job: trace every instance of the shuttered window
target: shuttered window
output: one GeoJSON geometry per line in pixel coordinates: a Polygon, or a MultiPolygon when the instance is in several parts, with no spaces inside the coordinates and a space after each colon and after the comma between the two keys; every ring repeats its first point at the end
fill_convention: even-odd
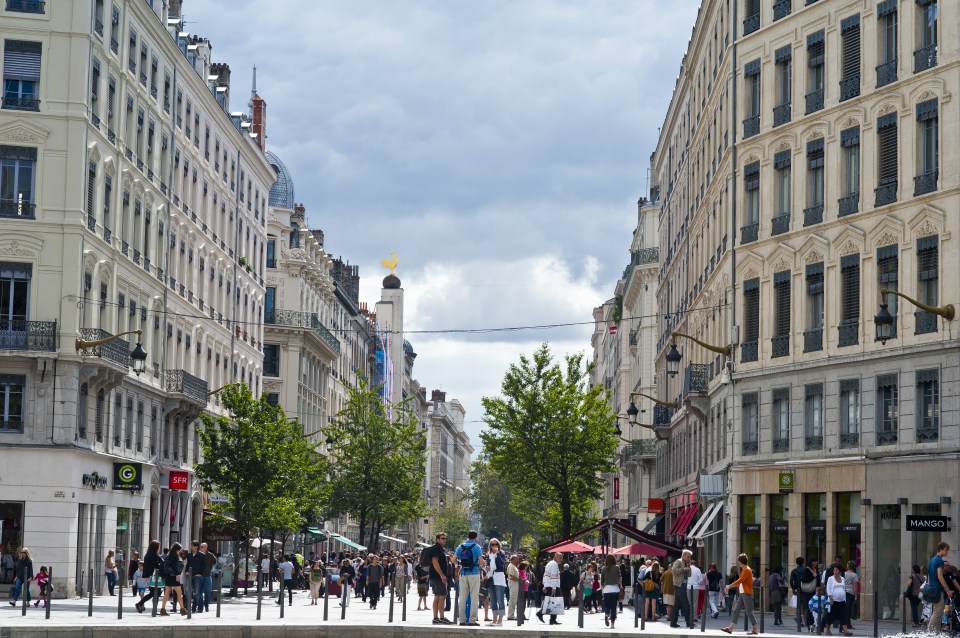
{"type": "Polygon", "coordinates": [[[938,236],[923,237],[917,240],[918,291],[921,302],[934,306],[938,305],[938,288],[939,272],[938,268],[939,248],[938,236]]]}
{"type": "Polygon", "coordinates": [[[841,323],[849,324],[858,322],[860,315],[860,258],[859,254],[842,257],[841,262],[841,323]]]}
{"type": "Polygon", "coordinates": [[[847,379],[839,381],[839,409],[841,442],[843,442],[844,435],[851,436],[859,433],[860,410],[860,404],[859,379],[847,379]]]}
{"type": "Polygon", "coordinates": [[[759,278],[754,278],[744,282],[744,302],[745,324],[745,341],[750,342],[755,342],[759,340],[759,307],[760,303],[759,278]]]}
{"type": "Polygon", "coordinates": [[[789,270],[774,273],[775,323],[775,334],[778,336],[785,336],[790,334],[791,312],[791,274],[789,270]]]}
{"type": "Polygon", "coordinates": [[[918,405],[917,414],[917,442],[937,441],[939,437],[940,395],[939,390],[939,369],[928,369],[916,371],[916,392],[918,405]]]}
{"type": "MultiPolygon", "coordinates": [[[[91,103],[95,102],[98,100],[101,75],[100,70],[100,60],[94,57],[91,78],[91,103]]],[[[95,104],[91,107],[96,111],[96,106],[95,104]]]]}
{"type": "Polygon", "coordinates": [[[105,177],[103,208],[104,214],[103,221],[105,227],[109,227],[109,218],[111,210],[112,188],[112,179],[109,175],[105,177]]]}
{"type": "Polygon", "coordinates": [[[41,44],[37,42],[6,40],[4,47],[4,65],[3,74],[5,80],[17,80],[33,82],[39,82],[41,67],[41,44]]]}
{"type": "Polygon", "coordinates": [[[924,176],[930,176],[930,180],[917,190],[928,192],[935,190],[938,167],[938,99],[934,99],[919,103],[916,108],[916,117],[918,122],[919,150],[920,155],[918,159],[919,175],[924,176]]]}
{"type": "Polygon", "coordinates": [[[96,165],[94,162],[90,162],[88,168],[86,203],[86,212],[88,216],[94,216],[94,205],[96,181],[96,165]]]}
{"type": "Polygon", "coordinates": [[[878,150],[878,171],[879,185],[896,184],[898,177],[897,119],[896,112],[880,117],[877,122],[878,150]]]}
{"type": "Polygon", "coordinates": [[[824,317],[824,273],[823,262],[816,263],[807,265],[805,274],[807,291],[808,313],[808,330],[817,330],[822,329],[824,317]]]}
{"type": "Polygon", "coordinates": [[[841,21],[842,47],[842,73],[844,78],[849,78],[860,75],[861,65],[861,42],[860,17],[859,14],[845,19],[841,21]]]}
{"type": "MultiPolygon", "coordinates": [[[[841,131],[841,144],[843,160],[843,182],[844,190],[843,195],[847,197],[859,193],[860,187],[859,183],[860,171],[860,130],[858,126],[841,131]]],[[[841,210],[841,215],[847,214],[847,211],[841,210]]]]}
{"type": "Polygon", "coordinates": [[[898,426],[898,379],[896,374],[886,374],[876,377],[876,390],[877,426],[878,444],[891,443],[896,442],[898,426]]]}
{"type": "Polygon", "coordinates": [[[756,391],[742,394],[742,418],[743,430],[742,434],[743,454],[756,454],[758,450],[759,426],[758,393],[756,391]]]}

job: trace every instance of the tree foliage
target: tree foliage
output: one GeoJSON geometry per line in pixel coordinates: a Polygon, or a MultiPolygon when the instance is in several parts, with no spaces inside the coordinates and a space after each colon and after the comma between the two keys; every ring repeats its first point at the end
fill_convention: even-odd
{"type": "Polygon", "coordinates": [[[444,531],[447,535],[445,547],[453,549],[465,540],[470,529],[469,513],[466,506],[458,500],[453,503],[446,505],[440,510],[435,512],[433,516],[435,524],[434,528],[437,532],[444,531]]]}
{"type": "MultiPolygon", "coordinates": [[[[302,426],[296,421],[288,420],[281,407],[268,404],[265,397],[255,398],[247,385],[239,384],[224,389],[219,393],[229,416],[201,415],[200,442],[203,460],[195,466],[196,477],[207,492],[215,492],[226,498],[226,503],[211,504],[215,523],[232,528],[238,553],[254,529],[269,530],[273,535],[297,531],[306,524],[311,513],[317,511],[327,471],[325,459],[315,451],[303,434],[302,426]]],[[[237,573],[242,558],[237,555],[232,589],[236,593],[237,573]]]]}
{"type": "Polygon", "coordinates": [[[347,387],[347,400],[333,423],[322,430],[328,439],[333,466],[327,515],[332,516],[348,514],[358,521],[362,540],[372,550],[377,548],[379,532],[423,515],[425,505],[420,492],[425,472],[425,451],[416,416],[404,406],[393,406],[391,418],[377,387],[371,388],[362,377],[356,388],[347,387]]]}
{"type": "Polygon", "coordinates": [[[533,528],[528,513],[534,513],[535,509],[518,509],[519,499],[513,499],[510,487],[491,466],[488,455],[483,452],[471,465],[470,475],[471,481],[470,495],[471,509],[480,516],[482,530],[487,537],[498,537],[502,540],[509,538],[511,546],[515,548],[520,546],[522,536],[529,533],[533,528]]]}
{"type": "Polygon", "coordinates": [[[605,390],[601,386],[588,387],[588,370],[583,361],[583,354],[566,355],[562,363],[554,363],[548,344],[544,344],[530,357],[522,354],[519,363],[510,365],[501,387],[501,397],[483,397],[484,420],[488,428],[480,434],[490,465],[510,488],[512,498],[520,502],[520,511],[532,511],[537,517],[541,533],[555,536],[567,536],[592,508],[594,501],[601,496],[601,485],[596,474],[614,471],[613,458],[619,441],[613,426],[616,418],[608,406],[605,390]],[[528,510],[539,505],[542,510],[528,510]]]}

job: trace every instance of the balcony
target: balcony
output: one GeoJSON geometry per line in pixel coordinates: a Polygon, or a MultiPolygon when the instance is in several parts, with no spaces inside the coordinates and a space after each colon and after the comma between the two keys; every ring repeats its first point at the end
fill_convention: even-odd
{"type": "Polygon", "coordinates": [[[879,207],[897,202],[897,184],[895,179],[888,183],[882,184],[875,189],[875,207],[879,207]]]}
{"type": "Polygon", "coordinates": [[[823,203],[817,204],[804,209],[804,221],[803,226],[806,227],[822,223],[823,219],[823,203]]]}
{"type": "Polygon", "coordinates": [[[804,340],[804,352],[823,351],[823,332],[822,328],[803,332],[804,340]]]}
{"type": "Polygon", "coordinates": [[[745,140],[760,133],[760,115],[754,115],[743,120],[743,136],[745,140]]]}
{"type": "Polygon", "coordinates": [[[858,72],[857,74],[840,79],[840,102],[841,102],[851,99],[860,95],[861,76],[858,72]]]}
{"type": "Polygon", "coordinates": [[[27,351],[40,351],[55,352],[57,348],[57,322],[28,321],[19,319],[1,318],[0,323],[0,350],[27,351]]]}
{"type": "Polygon", "coordinates": [[[759,232],[759,221],[754,223],[745,225],[741,229],[741,244],[751,243],[757,241],[759,232]]]}
{"type": "Polygon", "coordinates": [[[742,453],[744,456],[751,455],[756,455],[758,452],[758,441],[754,440],[744,440],[742,443],[742,453]]]}
{"type": "Polygon", "coordinates": [[[641,439],[632,441],[624,447],[620,454],[620,463],[621,467],[628,463],[639,461],[643,459],[652,459],[656,457],[656,441],[653,439],[641,439]]]}
{"type": "Polygon", "coordinates": [[[859,192],[854,192],[838,199],[838,216],[840,217],[856,213],[859,211],[859,192]]]}
{"type": "Polygon", "coordinates": [[[939,432],[936,425],[931,426],[926,424],[919,426],[916,432],[916,443],[935,442],[939,440],[939,432]]]}
{"type": "Polygon", "coordinates": [[[859,447],[859,433],[857,432],[839,433],[839,447],[845,448],[859,447]]]}
{"type": "Polygon", "coordinates": [[[790,122],[792,118],[792,110],[790,102],[773,107],[773,126],[777,127],[790,122]]]}
{"type": "Polygon", "coordinates": [[[774,236],[788,232],[790,229],[790,213],[787,212],[772,218],[771,231],[771,236],[774,236]]]}
{"type": "Polygon", "coordinates": [[[844,324],[838,326],[838,346],[842,347],[859,344],[859,322],[855,322],[844,324]]]}
{"type": "Polygon", "coordinates": [[[35,206],[32,202],[16,201],[4,201],[0,200],[0,218],[27,219],[35,219],[35,206]]]}
{"type": "Polygon", "coordinates": [[[787,356],[789,355],[790,335],[779,335],[771,338],[772,352],[772,357],[777,358],[787,356]]]}
{"type": "Polygon", "coordinates": [[[805,438],[805,451],[822,450],[823,448],[823,439],[822,435],[806,435],[805,438]]]}
{"type": "Polygon", "coordinates": [[[748,35],[758,30],[760,26],[760,14],[755,14],[747,17],[743,22],[743,36],[748,35]]]}
{"type": "Polygon", "coordinates": [[[790,15],[792,10],[792,0],[777,0],[773,6],[774,22],[790,15]]]}
{"type": "Polygon", "coordinates": [[[684,374],[683,389],[684,395],[693,394],[705,395],[707,393],[710,375],[710,364],[691,364],[686,367],[684,374]]]}
{"type": "Polygon", "coordinates": [[[876,83],[877,89],[897,81],[897,60],[895,57],[894,59],[876,66],[876,72],[877,78],[876,83]]]}
{"type": "Polygon", "coordinates": [[[201,406],[206,406],[208,399],[207,395],[209,383],[183,370],[168,370],[165,374],[165,388],[168,393],[173,393],[180,394],[189,400],[201,406]]]}
{"type": "Polygon", "coordinates": [[[34,13],[41,14],[45,13],[45,2],[38,0],[6,0],[6,10],[13,12],[34,13]]]}
{"type": "Polygon", "coordinates": [[[653,408],[653,421],[652,425],[657,426],[668,426],[671,422],[674,410],[663,405],[655,404],[653,408]]]}
{"type": "Polygon", "coordinates": [[[938,331],[938,316],[932,313],[920,310],[914,312],[915,322],[915,335],[935,333],[938,331]]]}
{"type": "Polygon", "coordinates": [[[754,362],[758,361],[758,341],[745,341],[741,347],[741,363],[754,362]]]}
{"type": "Polygon", "coordinates": [[[782,438],[777,438],[773,439],[772,444],[772,451],[775,453],[790,452],[790,439],[786,437],[782,438]]]}
{"type": "Polygon", "coordinates": [[[898,432],[894,429],[886,429],[884,430],[880,430],[876,432],[876,445],[888,445],[895,444],[898,440],[898,432]]]}
{"type": "MultiPolygon", "coordinates": [[[[126,368],[130,367],[130,342],[119,337],[107,343],[82,350],[80,355],[98,357],[126,368]]],[[[79,332],[80,339],[84,341],[94,341],[108,338],[114,335],[102,329],[81,328],[79,332]]]]}
{"type": "Polygon", "coordinates": [[[2,105],[3,109],[11,110],[30,111],[39,111],[39,99],[28,96],[4,96],[2,100],[2,105]]]}
{"type": "Polygon", "coordinates": [[[659,247],[648,247],[639,249],[634,253],[637,266],[638,265],[655,264],[659,262],[659,247]]]}
{"type": "Polygon", "coordinates": [[[914,177],[914,196],[920,196],[937,190],[938,170],[933,170],[933,171],[920,175],[914,177]]]}
{"type": "Polygon", "coordinates": [[[315,313],[274,309],[265,312],[264,324],[299,328],[310,329],[336,353],[340,353],[340,343],[336,336],[323,326],[315,313]]]}
{"type": "Polygon", "coordinates": [[[937,66],[937,44],[935,43],[914,51],[914,73],[918,73],[937,66]]]}
{"type": "Polygon", "coordinates": [[[806,104],[806,114],[810,114],[823,109],[824,107],[824,93],[823,88],[806,94],[805,98],[806,104]]]}

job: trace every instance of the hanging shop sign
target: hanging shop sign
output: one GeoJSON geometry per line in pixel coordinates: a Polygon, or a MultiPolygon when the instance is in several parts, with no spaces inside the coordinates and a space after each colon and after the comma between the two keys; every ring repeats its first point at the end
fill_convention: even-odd
{"type": "Polygon", "coordinates": [[[794,491],[795,481],[795,474],[792,472],[779,472],[778,477],[778,488],[781,493],[791,493],[794,491]]]}
{"type": "Polygon", "coordinates": [[[96,472],[85,474],[82,477],[82,482],[85,487],[89,487],[93,489],[101,489],[106,488],[108,480],[106,476],[102,476],[96,472]]]}
{"type": "Polygon", "coordinates": [[[906,515],[906,531],[914,532],[917,531],[951,531],[950,523],[951,518],[947,516],[927,515],[906,515]]]}
{"type": "Polygon", "coordinates": [[[620,496],[620,477],[614,477],[613,490],[614,494],[613,495],[614,500],[619,500],[620,496]]]}
{"type": "Polygon", "coordinates": [[[113,490],[136,491],[140,491],[143,489],[142,472],[142,463],[114,463],[113,468],[114,472],[113,485],[113,490]]]}
{"type": "Polygon", "coordinates": [[[652,514],[662,514],[664,511],[664,500],[660,498],[648,498],[647,511],[652,514]]]}
{"type": "Polygon", "coordinates": [[[836,528],[838,533],[854,533],[859,534],[861,530],[861,524],[838,524],[836,528]]]}
{"type": "Polygon", "coordinates": [[[171,470],[169,473],[169,490],[184,491],[188,490],[189,479],[188,472],[186,471],[171,470]]]}

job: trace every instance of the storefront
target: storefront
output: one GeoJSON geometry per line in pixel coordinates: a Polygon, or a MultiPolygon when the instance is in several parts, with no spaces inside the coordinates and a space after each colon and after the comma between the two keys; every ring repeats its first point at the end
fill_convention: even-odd
{"type": "Polygon", "coordinates": [[[826,509],[827,497],[826,493],[810,493],[802,495],[804,503],[804,532],[803,555],[809,559],[815,559],[823,563],[827,558],[827,536],[826,509]]]}
{"type": "Polygon", "coordinates": [[[844,567],[848,561],[853,560],[859,569],[862,561],[861,550],[861,500],[859,492],[841,492],[835,494],[836,548],[835,555],[841,557],[844,567]]]}
{"type": "Polygon", "coordinates": [[[23,545],[24,502],[6,501],[0,501],[0,586],[13,584],[15,578],[14,569],[14,562],[17,552],[23,545]]]}
{"type": "Polygon", "coordinates": [[[740,497],[741,529],[741,545],[743,553],[747,555],[751,569],[757,574],[762,574],[761,567],[761,499],[759,495],[746,495],[740,497]]]}
{"type": "Polygon", "coordinates": [[[793,562],[789,550],[789,509],[788,504],[789,494],[769,494],[769,511],[770,527],[767,563],[771,568],[782,567],[785,575],[792,569],[793,562]]]}

